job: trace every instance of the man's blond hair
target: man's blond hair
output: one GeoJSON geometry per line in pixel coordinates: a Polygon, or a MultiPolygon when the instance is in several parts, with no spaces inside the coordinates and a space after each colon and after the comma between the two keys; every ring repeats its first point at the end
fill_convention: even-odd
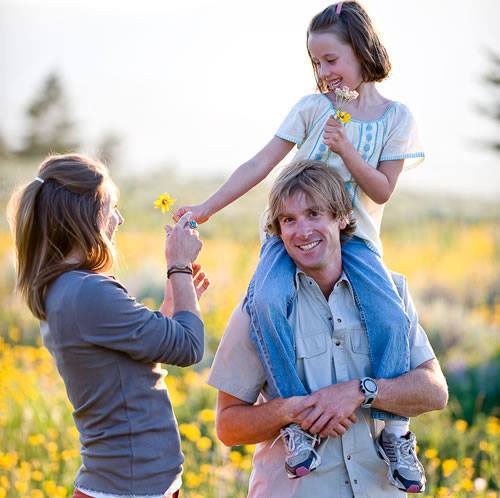
{"type": "Polygon", "coordinates": [[[299,160],[285,167],[274,182],[269,195],[269,205],[266,223],[266,231],[272,235],[281,235],[279,219],[283,212],[285,202],[292,196],[298,192],[302,192],[308,197],[331,214],[334,220],[346,219],[347,225],[341,232],[342,242],[351,237],[354,232],[356,225],[353,215],[351,202],[345,190],[343,181],[339,175],[322,161],[312,160],[299,160]]]}

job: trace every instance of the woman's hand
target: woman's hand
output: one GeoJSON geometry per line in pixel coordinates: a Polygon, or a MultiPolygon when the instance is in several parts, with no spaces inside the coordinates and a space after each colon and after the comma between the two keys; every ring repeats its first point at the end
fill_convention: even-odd
{"type": "Polygon", "coordinates": [[[325,125],[323,135],[323,141],[331,151],[336,153],[342,157],[348,149],[348,148],[352,146],[347,137],[345,129],[342,123],[336,120],[334,116],[330,116],[325,125]]]}
{"type": "Polygon", "coordinates": [[[201,271],[201,265],[198,263],[193,263],[193,281],[198,301],[208,288],[211,282],[203,271],[201,271]]]}
{"type": "Polygon", "coordinates": [[[199,237],[198,230],[190,228],[189,222],[192,218],[191,212],[186,212],[179,220],[174,227],[169,225],[165,226],[166,234],[165,255],[169,266],[177,265],[184,266],[191,264],[195,261],[202,247],[202,243],[199,237]]]}
{"type": "MultiPolygon", "coordinates": [[[[201,269],[201,265],[198,263],[193,263],[192,267],[193,269],[193,283],[198,301],[208,288],[210,286],[210,282],[208,278],[205,273],[201,269]]],[[[163,305],[166,316],[172,317],[173,312],[173,307],[174,303],[173,299],[172,284],[170,279],[167,279],[165,291],[164,296],[164,300],[163,305]]]]}
{"type": "Polygon", "coordinates": [[[204,203],[199,204],[191,206],[181,206],[173,216],[174,221],[178,221],[186,212],[191,212],[192,218],[199,224],[205,223],[209,218],[211,214],[208,210],[204,203]]]}

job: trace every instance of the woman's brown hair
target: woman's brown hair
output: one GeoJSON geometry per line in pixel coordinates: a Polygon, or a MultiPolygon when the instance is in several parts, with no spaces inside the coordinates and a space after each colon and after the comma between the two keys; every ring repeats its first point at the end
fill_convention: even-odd
{"type": "MultiPolygon", "coordinates": [[[[307,31],[307,42],[311,33],[322,33],[329,32],[335,34],[344,43],[350,44],[361,66],[361,72],[364,82],[378,82],[383,80],[388,76],[391,69],[391,65],[387,51],[381,41],[368,15],[361,5],[355,1],[345,1],[340,8],[338,3],[329,6],[312,18],[307,31]]],[[[329,91],[319,77],[316,66],[311,60],[317,85],[320,92],[329,91]]]]}
{"type": "Polygon", "coordinates": [[[106,234],[103,226],[106,215],[104,211],[108,206],[110,194],[115,188],[104,165],[83,155],[75,154],[49,156],[39,167],[38,177],[14,193],[9,202],[8,210],[9,220],[15,241],[17,280],[17,287],[33,314],[40,319],[45,319],[44,302],[48,287],[52,281],[64,272],[76,269],[82,269],[99,272],[109,269],[112,264],[114,255],[112,244],[106,234]],[[75,259],[67,257],[71,254],[79,256],[75,259]]]}

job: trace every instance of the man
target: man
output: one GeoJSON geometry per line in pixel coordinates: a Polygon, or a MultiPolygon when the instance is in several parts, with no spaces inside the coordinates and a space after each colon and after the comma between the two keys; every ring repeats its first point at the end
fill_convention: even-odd
{"type": "MultiPolygon", "coordinates": [[[[282,239],[285,249],[297,267],[295,279],[296,295],[288,318],[295,336],[296,366],[300,378],[312,394],[284,399],[271,397],[266,371],[249,333],[250,318],[241,305],[235,310],[217,352],[208,382],[219,390],[216,423],[218,436],[225,445],[257,444],[248,496],[254,498],[400,497],[405,495],[388,483],[386,463],[378,457],[375,443],[384,425],[369,416],[369,407],[408,417],[443,408],[447,402],[446,382],[425,334],[418,324],[416,313],[402,277],[393,275],[410,320],[410,372],[394,379],[371,379],[368,342],[349,282],[342,270],[341,235],[352,233],[351,209],[340,179],[334,171],[317,161],[301,161],[286,168],[277,179],[270,194],[268,229],[282,239]],[[299,479],[288,479],[284,468],[285,446],[275,441],[280,432],[286,436],[289,425],[298,424],[305,430],[323,437],[318,448],[308,445],[322,463],[315,471],[299,479]],[[306,180],[307,175],[316,177],[316,187],[306,180]],[[297,182],[301,175],[306,181],[297,182]]],[[[287,441],[287,451],[306,449],[308,442],[290,435],[287,441]]],[[[415,450],[410,442],[403,449],[413,459],[415,450]]]]}

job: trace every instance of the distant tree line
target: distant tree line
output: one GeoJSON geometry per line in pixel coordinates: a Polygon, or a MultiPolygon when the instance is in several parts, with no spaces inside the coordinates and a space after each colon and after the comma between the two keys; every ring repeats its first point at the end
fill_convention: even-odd
{"type": "MultiPolygon", "coordinates": [[[[71,118],[69,102],[60,76],[56,73],[50,73],[45,79],[33,99],[25,109],[26,130],[19,146],[15,147],[10,146],[5,137],[0,134],[0,157],[38,158],[51,153],[63,153],[80,150],[81,142],[77,137],[77,129],[75,121],[71,118]]],[[[96,148],[96,154],[99,158],[107,163],[112,163],[115,158],[121,142],[120,138],[114,133],[109,133],[100,140],[96,148]]]]}

